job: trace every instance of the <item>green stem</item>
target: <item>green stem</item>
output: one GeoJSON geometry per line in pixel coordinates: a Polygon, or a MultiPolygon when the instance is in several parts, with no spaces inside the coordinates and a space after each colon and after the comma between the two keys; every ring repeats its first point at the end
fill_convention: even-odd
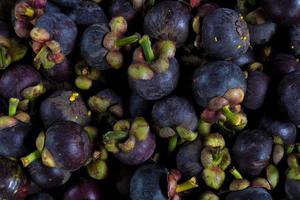
{"type": "Polygon", "coordinates": [[[29,166],[32,162],[41,157],[41,155],[39,151],[37,150],[33,152],[28,155],[21,158],[20,159],[24,167],[25,167],[29,166]]]}
{"type": "Polygon", "coordinates": [[[111,141],[115,140],[118,141],[123,140],[127,138],[128,138],[128,132],[122,131],[110,131],[106,133],[103,138],[104,142],[107,141],[111,141]]]}
{"type": "Polygon", "coordinates": [[[119,39],[116,41],[116,45],[117,47],[121,47],[131,44],[138,42],[140,38],[140,34],[136,33],[130,36],[119,39]]]}
{"type": "Polygon", "coordinates": [[[179,193],[190,190],[191,189],[198,187],[197,181],[196,177],[192,177],[192,178],[185,182],[176,186],[176,193],[179,193]]]}
{"type": "Polygon", "coordinates": [[[151,42],[149,37],[148,35],[144,35],[139,41],[139,42],[141,45],[143,49],[144,55],[146,59],[147,62],[150,63],[154,60],[154,53],[151,46],[151,42]]]}
{"type": "Polygon", "coordinates": [[[8,115],[11,117],[15,116],[19,102],[19,99],[15,98],[10,98],[9,101],[9,111],[8,115]]]}
{"type": "Polygon", "coordinates": [[[231,170],[230,168],[230,172],[235,178],[236,179],[243,179],[242,175],[240,173],[236,168],[232,168],[231,170]]]}
{"type": "Polygon", "coordinates": [[[229,123],[235,126],[237,126],[241,123],[241,119],[239,115],[235,113],[234,113],[230,110],[229,106],[226,106],[222,108],[222,113],[226,118],[229,123]]]}
{"type": "Polygon", "coordinates": [[[169,140],[168,149],[169,152],[173,152],[175,149],[177,145],[178,140],[178,136],[176,135],[172,136],[169,140]]]}

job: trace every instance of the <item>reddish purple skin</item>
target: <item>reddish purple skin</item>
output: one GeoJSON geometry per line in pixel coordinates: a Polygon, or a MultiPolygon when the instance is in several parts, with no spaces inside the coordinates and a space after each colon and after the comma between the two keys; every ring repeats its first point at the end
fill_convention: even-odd
{"type": "Polygon", "coordinates": [[[64,200],[88,200],[86,199],[93,200],[103,200],[103,196],[100,188],[95,181],[91,180],[82,179],[67,189],[64,195],[64,200]]]}
{"type": "Polygon", "coordinates": [[[261,3],[262,7],[268,16],[276,23],[289,26],[289,25],[293,25],[300,24],[300,1],[296,0],[262,0],[261,3]]]}
{"type": "Polygon", "coordinates": [[[23,90],[29,87],[34,86],[40,83],[41,83],[41,77],[39,73],[32,67],[28,65],[15,65],[6,69],[2,75],[0,79],[0,94],[4,97],[8,99],[11,98],[17,98],[21,100],[23,99],[22,94],[21,94],[23,90]]]}
{"type": "Polygon", "coordinates": [[[64,59],[63,63],[57,64],[52,68],[50,69],[46,69],[42,68],[42,74],[48,78],[49,79],[58,82],[68,81],[71,78],[73,70],[71,66],[71,63],[66,59],[64,59]]]}
{"type": "Polygon", "coordinates": [[[149,135],[146,140],[142,141],[137,141],[135,145],[134,149],[129,152],[128,153],[119,151],[119,152],[115,154],[116,158],[122,162],[123,164],[132,165],[137,165],[142,163],[148,160],[152,155],[154,151],[156,146],[155,135],[151,133],[149,133],[149,135]]]}
{"type": "Polygon", "coordinates": [[[67,121],[58,122],[53,124],[47,131],[45,135],[45,147],[49,151],[58,167],[65,170],[74,171],[78,169],[84,165],[91,156],[92,150],[92,144],[88,137],[87,133],[83,129],[81,126],[73,122],[67,121]]]}
{"type": "Polygon", "coordinates": [[[275,80],[277,79],[281,79],[286,75],[291,72],[296,71],[294,70],[299,70],[300,68],[299,62],[297,62],[297,58],[295,56],[288,54],[278,54],[273,56],[272,56],[270,61],[269,63],[269,67],[272,75],[274,76],[275,80]]]}

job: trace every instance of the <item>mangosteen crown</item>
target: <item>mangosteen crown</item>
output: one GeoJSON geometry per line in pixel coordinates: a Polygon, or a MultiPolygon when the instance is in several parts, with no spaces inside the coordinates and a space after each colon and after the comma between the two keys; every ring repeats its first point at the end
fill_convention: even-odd
{"type": "Polygon", "coordinates": [[[135,148],[135,145],[137,141],[143,141],[147,139],[150,132],[150,127],[146,120],[143,118],[139,117],[137,118],[131,122],[128,120],[120,120],[116,122],[114,126],[112,131],[107,132],[103,137],[103,140],[106,150],[113,153],[118,153],[119,151],[128,152],[129,152],[135,148]]]}
{"type": "Polygon", "coordinates": [[[129,77],[134,80],[151,80],[156,73],[162,73],[166,72],[169,68],[170,64],[170,59],[175,57],[176,50],[176,46],[174,42],[170,40],[162,40],[156,43],[152,49],[150,40],[148,35],[144,35],[140,40],[141,47],[137,48],[134,53],[133,58],[133,63],[129,66],[128,71],[129,77]]]}

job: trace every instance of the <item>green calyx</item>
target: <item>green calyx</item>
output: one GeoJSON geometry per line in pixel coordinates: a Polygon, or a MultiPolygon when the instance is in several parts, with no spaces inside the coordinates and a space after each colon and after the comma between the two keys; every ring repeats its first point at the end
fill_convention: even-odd
{"type": "Polygon", "coordinates": [[[271,190],[271,188],[270,184],[266,179],[261,177],[259,177],[255,178],[251,183],[251,186],[254,187],[264,188],[268,190],[271,190]]]}
{"type": "Polygon", "coordinates": [[[97,96],[93,96],[89,98],[88,103],[88,104],[92,111],[100,113],[106,112],[111,105],[111,100],[107,98],[102,98],[97,96]]]}
{"type": "Polygon", "coordinates": [[[176,129],[176,131],[180,138],[185,141],[193,141],[197,139],[198,135],[197,133],[190,130],[182,126],[177,126],[176,129]]]}
{"type": "Polygon", "coordinates": [[[279,172],[277,168],[273,165],[272,164],[270,165],[266,168],[266,175],[267,179],[270,184],[272,189],[273,189],[278,185],[279,179],[279,172]]]}
{"type": "Polygon", "coordinates": [[[52,154],[49,152],[47,148],[43,148],[42,153],[41,151],[41,156],[43,164],[49,167],[57,167],[57,165],[52,154]]]}
{"type": "Polygon", "coordinates": [[[46,90],[43,84],[44,83],[40,83],[40,84],[30,87],[27,88],[22,91],[22,95],[25,99],[29,99],[30,100],[34,99],[38,97],[46,92],[46,90]]]}
{"type": "Polygon", "coordinates": [[[13,117],[5,116],[1,116],[0,119],[0,129],[3,129],[15,126],[17,123],[17,119],[16,119],[13,117]]]}
{"type": "Polygon", "coordinates": [[[8,49],[2,46],[0,46],[0,70],[2,70],[9,66],[11,64],[12,60],[11,56],[8,53],[8,49]]]}
{"type": "Polygon", "coordinates": [[[179,136],[175,135],[169,138],[168,147],[168,152],[172,152],[175,151],[176,148],[178,143],[178,137],[179,136]]]}
{"type": "Polygon", "coordinates": [[[292,168],[296,168],[300,167],[299,163],[300,159],[300,155],[299,153],[297,154],[294,153],[289,155],[287,160],[288,164],[289,167],[292,168]]]}
{"type": "Polygon", "coordinates": [[[75,79],[75,83],[76,87],[82,90],[89,90],[92,86],[92,80],[85,76],[79,76],[75,79]]]}
{"type": "Polygon", "coordinates": [[[197,129],[199,134],[199,135],[204,136],[206,136],[210,133],[212,124],[210,123],[205,122],[204,120],[200,119],[198,125],[197,129]]]}
{"type": "Polygon", "coordinates": [[[44,132],[40,132],[37,138],[36,139],[35,143],[36,145],[37,150],[41,152],[42,152],[42,151],[44,147],[45,138],[45,134],[44,132]]]}
{"type": "Polygon", "coordinates": [[[154,73],[152,69],[146,64],[137,63],[129,66],[128,70],[128,74],[131,79],[136,80],[150,80],[154,77],[154,73]]]}
{"type": "Polygon", "coordinates": [[[204,144],[206,146],[208,146],[212,148],[219,148],[221,149],[225,147],[225,142],[224,138],[221,134],[217,133],[212,133],[210,134],[205,137],[204,144]]]}
{"type": "Polygon", "coordinates": [[[287,177],[288,179],[300,181],[300,167],[292,167],[294,168],[289,168],[287,172],[287,177]]]}
{"type": "Polygon", "coordinates": [[[283,159],[284,155],[284,146],[279,144],[275,144],[273,148],[272,159],[275,165],[276,165],[283,159]]]}
{"type": "Polygon", "coordinates": [[[218,121],[218,125],[222,126],[226,129],[232,130],[239,131],[243,129],[244,129],[247,124],[247,119],[245,114],[241,113],[235,113],[231,111],[229,106],[225,106],[221,111],[222,113],[225,117],[225,120],[221,119],[218,121]]]}
{"type": "Polygon", "coordinates": [[[14,39],[11,40],[11,45],[9,49],[9,53],[11,57],[11,61],[14,62],[20,61],[26,54],[28,50],[27,46],[22,43],[18,40],[14,39]]]}
{"type": "Polygon", "coordinates": [[[218,167],[214,167],[210,168],[205,168],[202,173],[202,177],[207,186],[216,190],[220,189],[222,186],[224,182],[225,178],[225,172],[218,167]]]}
{"type": "Polygon", "coordinates": [[[202,193],[199,198],[199,200],[219,200],[220,198],[215,194],[212,192],[209,191],[202,193]]]}
{"type": "Polygon", "coordinates": [[[108,169],[107,165],[105,161],[100,159],[98,159],[90,163],[87,167],[87,171],[90,177],[91,177],[97,180],[102,180],[106,178],[108,174],[108,169]]]}
{"type": "Polygon", "coordinates": [[[156,44],[158,49],[158,57],[161,58],[173,58],[175,56],[176,50],[176,46],[174,42],[170,40],[162,40],[164,41],[160,41],[156,44]]]}
{"type": "Polygon", "coordinates": [[[113,131],[110,131],[103,136],[103,141],[105,145],[105,148],[110,152],[116,153],[120,150],[127,153],[131,151],[135,146],[137,141],[143,141],[147,139],[150,132],[150,128],[149,125],[144,118],[137,118],[131,123],[127,120],[121,120],[117,122],[116,123],[113,128],[113,131]]]}
{"type": "Polygon", "coordinates": [[[21,158],[20,159],[24,167],[28,167],[32,162],[40,158],[41,156],[40,152],[37,150],[33,152],[28,155],[21,158]]]}
{"type": "Polygon", "coordinates": [[[236,191],[243,190],[249,187],[250,186],[250,182],[248,180],[244,179],[237,179],[233,180],[229,186],[229,190],[232,191],[236,191]]]}
{"type": "Polygon", "coordinates": [[[231,158],[229,152],[227,148],[221,149],[213,148],[209,147],[205,147],[201,152],[201,162],[204,168],[218,167],[224,170],[231,164],[231,158]]]}
{"type": "Polygon", "coordinates": [[[127,23],[126,19],[122,16],[118,16],[116,17],[115,17],[111,20],[109,24],[111,31],[112,32],[117,35],[121,35],[125,33],[127,30],[127,23]]]}

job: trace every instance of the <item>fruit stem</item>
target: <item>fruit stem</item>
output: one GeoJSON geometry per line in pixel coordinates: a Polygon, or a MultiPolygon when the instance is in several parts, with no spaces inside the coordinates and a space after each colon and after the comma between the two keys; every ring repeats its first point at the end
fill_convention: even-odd
{"type": "Polygon", "coordinates": [[[178,136],[176,135],[172,136],[169,140],[168,146],[168,150],[169,152],[173,152],[175,149],[177,145],[178,140],[178,136]]]}
{"type": "Polygon", "coordinates": [[[228,119],[226,120],[230,122],[229,123],[235,126],[236,126],[240,125],[241,121],[241,117],[237,114],[232,112],[229,107],[228,104],[226,107],[225,105],[222,109],[222,114],[226,116],[225,117],[228,119]]]}
{"type": "Polygon", "coordinates": [[[10,98],[9,101],[9,110],[8,115],[11,117],[15,116],[19,102],[19,99],[15,98],[10,98]]]}
{"type": "Polygon", "coordinates": [[[131,44],[138,42],[140,38],[140,34],[136,33],[132,35],[127,37],[122,38],[117,40],[116,43],[115,43],[117,47],[121,47],[131,44]]]}
{"type": "Polygon", "coordinates": [[[230,172],[235,178],[236,179],[243,179],[242,175],[240,173],[236,168],[232,168],[231,170],[230,168],[230,172]]]}
{"type": "Polygon", "coordinates": [[[151,42],[149,37],[148,35],[144,35],[139,41],[139,42],[141,45],[143,49],[144,55],[145,57],[147,62],[150,63],[154,60],[154,54],[151,46],[151,42]]]}
{"type": "Polygon", "coordinates": [[[122,131],[110,131],[106,133],[103,138],[104,142],[107,141],[109,141],[107,142],[115,140],[118,141],[123,140],[127,138],[128,136],[128,132],[122,131]]]}
{"type": "Polygon", "coordinates": [[[39,151],[37,150],[33,152],[28,155],[21,158],[20,159],[24,167],[25,167],[29,166],[32,162],[41,157],[41,155],[39,151]]]}
{"type": "Polygon", "coordinates": [[[198,187],[197,181],[196,177],[193,177],[187,181],[176,186],[176,193],[180,193],[194,188],[198,187]]]}

